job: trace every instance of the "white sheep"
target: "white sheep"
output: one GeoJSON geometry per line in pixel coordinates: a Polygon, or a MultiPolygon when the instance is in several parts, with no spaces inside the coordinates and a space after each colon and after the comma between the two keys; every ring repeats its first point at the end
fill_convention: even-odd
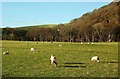
{"type": "Polygon", "coordinates": [[[51,55],[50,60],[51,64],[54,64],[56,67],[57,65],[56,57],[53,55],[51,55]]]}
{"type": "Polygon", "coordinates": [[[92,62],[100,62],[99,59],[99,57],[97,56],[93,56],[91,59],[92,62]]]}
{"type": "Polygon", "coordinates": [[[3,52],[3,55],[5,55],[9,54],[9,51],[5,51],[7,52],[3,52]]]}
{"type": "Polygon", "coordinates": [[[95,44],[93,42],[90,44],[95,44]]]}
{"type": "Polygon", "coordinates": [[[59,45],[59,47],[62,47],[62,45],[59,45]]]}
{"type": "Polygon", "coordinates": [[[83,44],[83,42],[80,43],[83,44]]]}
{"type": "Polygon", "coordinates": [[[31,48],[31,51],[35,51],[35,48],[31,48]]]}

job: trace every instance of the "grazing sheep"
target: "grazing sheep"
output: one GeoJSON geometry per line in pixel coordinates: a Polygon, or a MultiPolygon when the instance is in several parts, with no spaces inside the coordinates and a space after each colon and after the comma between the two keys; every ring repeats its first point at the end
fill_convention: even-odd
{"type": "Polygon", "coordinates": [[[97,56],[93,56],[91,59],[92,62],[100,62],[99,59],[99,57],[97,56]]]}
{"type": "Polygon", "coordinates": [[[62,47],[62,45],[59,45],[59,47],[62,47]]]}
{"type": "Polygon", "coordinates": [[[9,51],[5,51],[7,52],[3,52],[3,55],[8,55],[9,53],[9,51]]]}
{"type": "Polygon", "coordinates": [[[31,48],[31,51],[35,51],[35,48],[31,48]]]}
{"type": "Polygon", "coordinates": [[[54,64],[56,67],[57,65],[56,57],[53,55],[51,55],[50,60],[51,64],[54,64]]]}
{"type": "Polygon", "coordinates": [[[90,44],[95,44],[93,42],[90,44]]]}
{"type": "Polygon", "coordinates": [[[80,43],[83,44],[83,42],[80,43]]]}

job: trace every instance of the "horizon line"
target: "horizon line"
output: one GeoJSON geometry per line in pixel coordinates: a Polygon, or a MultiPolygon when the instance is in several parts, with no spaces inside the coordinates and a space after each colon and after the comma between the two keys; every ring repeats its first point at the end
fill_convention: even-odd
{"type": "Polygon", "coordinates": [[[3,28],[7,28],[8,27],[13,28],[26,27],[32,26],[36,26],[49,25],[54,25],[63,24],[67,24],[65,23],[48,23],[44,24],[39,24],[27,25],[15,26],[5,26],[7,27],[3,26],[1,27],[3,28]]]}

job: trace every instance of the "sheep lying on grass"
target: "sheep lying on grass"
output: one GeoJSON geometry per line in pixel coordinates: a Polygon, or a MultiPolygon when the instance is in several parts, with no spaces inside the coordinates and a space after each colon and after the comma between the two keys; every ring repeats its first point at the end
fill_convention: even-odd
{"type": "Polygon", "coordinates": [[[99,59],[99,57],[97,56],[93,56],[91,59],[92,62],[100,62],[99,59]]]}
{"type": "Polygon", "coordinates": [[[51,64],[52,64],[56,66],[57,66],[57,64],[56,57],[53,55],[51,55],[50,60],[51,64]]]}
{"type": "Polygon", "coordinates": [[[3,52],[3,55],[8,55],[9,53],[9,51],[5,51],[7,52],[3,52]]]}

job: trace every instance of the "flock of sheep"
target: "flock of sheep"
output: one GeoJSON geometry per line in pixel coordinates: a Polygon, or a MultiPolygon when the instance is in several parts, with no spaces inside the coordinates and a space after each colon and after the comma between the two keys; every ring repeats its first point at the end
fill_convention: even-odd
{"type": "MultiPolygon", "coordinates": [[[[57,66],[57,60],[55,56],[53,55],[51,55],[50,58],[51,65],[53,65],[57,66]]],[[[98,56],[95,56],[91,57],[91,62],[100,62],[99,57],[98,56]]],[[[5,51],[4,53],[3,51],[3,55],[8,55],[9,53],[9,51],[5,51]]],[[[34,49],[36,48],[34,48],[29,49],[33,52],[37,51],[34,49]]],[[[59,47],[62,47],[62,45],[59,45],[59,47]]],[[[27,44],[29,44],[28,42],[27,44]]],[[[38,43],[37,42],[37,44],[38,44],[38,43]]]]}
{"type": "MultiPolygon", "coordinates": [[[[56,67],[57,65],[57,60],[55,56],[53,55],[51,55],[50,60],[51,64],[55,65],[56,67]]],[[[99,57],[97,56],[93,56],[92,58],[91,56],[91,61],[94,62],[100,62],[99,59],[99,57]]],[[[31,48],[31,51],[35,51],[35,48],[31,48]]],[[[61,47],[62,47],[62,45],[58,45],[61,47]]]]}
{"type": "MultiPolygon", "coordinates": [[[[53,65],[57,66],[57,60],[55,56],[53,55],[51,55],[50,59],[51,65],[53,65]]],[[[100,62],[99,59],[99,57],[97,56],[93,56],[92,58],[91,56],[91,61],[94,62],[100,62]]],[[[35,49],[36,48],[31,48],[31,52],[32,50],[34,53],[35,49]]],[[[59,47],[62,47],[62,45],[59,45],[59,47]]]]}

